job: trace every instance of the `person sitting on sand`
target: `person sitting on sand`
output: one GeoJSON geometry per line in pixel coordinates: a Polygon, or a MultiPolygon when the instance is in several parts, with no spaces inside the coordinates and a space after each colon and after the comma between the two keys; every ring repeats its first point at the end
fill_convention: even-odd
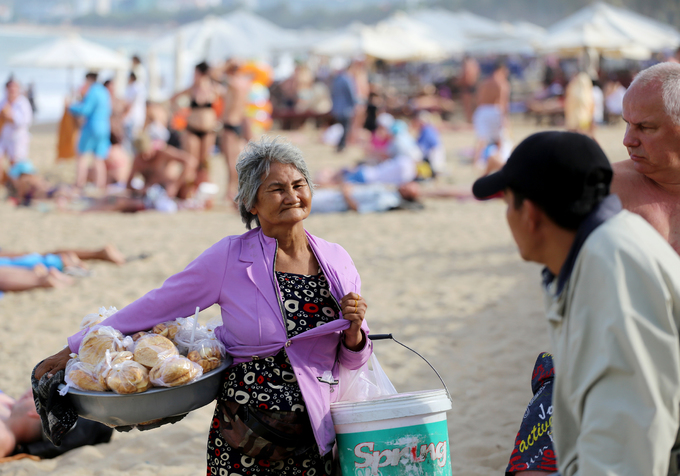
{"type": "Polygon", "coordinates": [[[442,142],[441,135],[433,123],[433,118],[432,114],[426,111],[419,111],[412,119],[411,125],[418,132],[417,143],[423,155],[423,160],[429,167],[432,177],[445,172],[446,166],[446,152],[442,142]]]}
{"type": "Polygon", "coordinates": [[[28,389],[19,399],[15,399],[0,390],[0,458],[18,459],[30,455],[40,458],[52,458],[78,447],[109,442],[113,433],[113,429],[94,421],[79,418],[76,428],[71,432],[67,434],[59,447],[54,445],[44,437],[40,417],[36,410],[32,390],[28,389]]]}
{"type": "Polygon", "coordinates": [[[128,189],[132,189],[133,180],[137,174],[142,176],[144,183],[141,192],[145,192],[156,183],[164,188],[168,198],[187,198],[196,176],[198,160],[184,151],[168,145],[159,137],[152,138],[146,131],[134,140],[134,146],[136,153],[127,184],[128,189]],[[181,167],[181,171],[178,175],[173,166],[178,163],[181,167]]]}
{"type": "Polygon", "coordinates": [[[407,124],[400,120],[395,120],[387,113],[379,115],[378,124],[387,130],[389,135],[389,142],[382,156],[375,155],[372,162],[359,164],[351,169],[343,169],[339,171],[322,171],[317,177],[318,185],[337,185],[343,183],[366,184],[372,184],[376,183],[398,185],[414,181],[417,175],[417,165],[422,159],[422,153],[415,140],[409,133],[407,124]]]}
{"type": "Polygon", "coordinates": [[[9,191],[9,196],[17,205],[26,206],[30,206],[33,200],[49,200],[54,199],[59,207],[63,207],[66,201],[74,198],[75,194],[70,186],[61,184],[56,185],[51,183],[37,172],[31,161],[27,160],[23,160],[14,164],[7,173],[5,183],[9,191]]]}
{"type": "MultiPolygon", "coordinates": [[[[507,207],[507,221],[522,258],[544,264],[543,284],[555,369],[555,386],[552,397],[552,434],[559,472],[565,475],[643,474],[661,476],[677,473],[677,452],[672,452],[680,425],[680,346],[678,339],[680,320],[680,258],[666,240],[643,218],[622,208],[618,196],[608,194],[613,173],[609,160],[596,142],[587,136],[570,132],[549,131],[532,135],[520,144],[500,171],[477,180],[472,190],[477,198],[486,198],[503,191],[507,207]]],[[[633,124],[646,124],[647,116],[633,124]]]]}

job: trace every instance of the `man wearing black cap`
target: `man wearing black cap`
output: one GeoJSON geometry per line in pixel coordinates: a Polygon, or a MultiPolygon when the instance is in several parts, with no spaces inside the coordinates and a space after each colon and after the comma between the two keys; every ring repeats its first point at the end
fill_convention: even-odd
{"type": "Polygon", "coordinates": [[[507,205],[507,220],[522,257],[545,265],[543,280],[555,369],[553,399],[553,440],[561,475],[666,475],[680,420],[680,258],[663,238],[641,217],[622,209],[618,196],[608,194],[613,171],[608,160],[596,142],[581,134],[551,131],[532,135],[519,144],[501,171],[475,181],[473,192],[477,198],[486,198],[503,191],[507,205]]]}

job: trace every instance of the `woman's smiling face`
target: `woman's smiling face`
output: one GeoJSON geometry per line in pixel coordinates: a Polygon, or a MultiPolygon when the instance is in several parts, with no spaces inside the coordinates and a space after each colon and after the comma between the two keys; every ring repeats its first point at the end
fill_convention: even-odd
{"type": "Polygon", "coordinates": [[[284,164],[277,162],[272,162],[268,176],[264,178],[258,190],[255,205],[251,208],[250,212],[258,217],[260,224],[264,229],[285,226],[292,226],[307,218],[311,210],[311,190],[304,176],[291,164],[284,164]]]}

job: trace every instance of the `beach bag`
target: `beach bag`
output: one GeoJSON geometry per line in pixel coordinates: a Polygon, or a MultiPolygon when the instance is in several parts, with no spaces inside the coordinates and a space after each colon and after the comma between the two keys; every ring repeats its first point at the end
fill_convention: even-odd
{"type": "Polygon", "coordinates": [[[306,412],[263,410],[250,405],[226,401],[218,402],[219,416],[219,432],[223,439],[234,449],[238,449],[245,455],[259,460],[274,461],[281,461],[307,452],[316,444],[310,421],[306,412]]]}
{"type": "Polygon", "coordinates": [[[393,395],[398,393],[379,363],[375,353],[372,353],[367,362],[361,368],[354,370],[350,370],[338,362],[339,378],[337,401],[364,401],[378,398],[389,395],[393,395]]]}

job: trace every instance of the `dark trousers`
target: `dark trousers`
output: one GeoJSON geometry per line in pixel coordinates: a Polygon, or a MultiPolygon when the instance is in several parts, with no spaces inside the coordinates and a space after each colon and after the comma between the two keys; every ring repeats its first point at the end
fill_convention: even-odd
{"type": "Polygon", "coordinates": [[[350,132],[353,120],[353,117],[340,117],[336,118],[337,122],[343,126],[343,132],[339,142],[337,146],[337,151],[340,152],[345,148],[348,136],[350,132]]]}

